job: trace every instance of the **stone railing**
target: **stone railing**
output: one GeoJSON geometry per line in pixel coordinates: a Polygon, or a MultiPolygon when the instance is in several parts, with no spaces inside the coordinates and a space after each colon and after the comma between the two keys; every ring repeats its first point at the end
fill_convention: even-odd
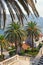
{"type": "Polygon", "coordinates": [[[19,56],[19,59],[22,60],[28,60],[26,61],[30,60],[30,57],[23,56],[19,56]]]}
{"type": "MultiPolygon", "coordinates": [[[[30,58],[25,56],[18,56],[17,60],[16,60],[9,64],[7,65],[17,65],[17,63],[20,65],[21,65],[20,63],[24,61],[27,62],[27,60],[29,64],[27,65],[31,65],[29,59],[30,61],[30,58]]],[[[23,65],[23,62],[22,64],[23,65]]]]}
{"type": "Polygon", "coordinates": [[[18,61],[19,59],[22,60],[28,60],[26,61],[30,60],[30,58],[25,56],[22,56],[16,55],[12,57],[3,61],[4,62],[0,62],[0,65],[11,65],[14,61],[14,63],[18,61]]]}
{"type": "Polygon", "coordinates": [[[0,65],[7,65],[14,61],[18,59],[18,55],[16,55],[12,57],[3,61],[4,62],[0,62],[0,65]]]}

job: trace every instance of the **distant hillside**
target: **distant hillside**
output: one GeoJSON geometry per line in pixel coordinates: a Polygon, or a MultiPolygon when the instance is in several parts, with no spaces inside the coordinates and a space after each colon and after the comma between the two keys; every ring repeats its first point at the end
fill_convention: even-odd
{"type": "MultiPolygon", "coordinates": [[[[24,25],[28,23],[27,22],[31,21],[29,20],[33,21],[37,22],[37,23],[39,27],[42,31],[43,33],[43,17],[36,18],[34,15],[30,15],[29,17],[26,15],[27,20],[24,19],[24,25]]],[[[11,17],[7,14],[6,26],[11,23],[11,17]]],[[[16,16],[15,22],[16,21],[18,20],[16,16]]]]}
{"type": "Polygon", "coordinates": [[[42,32],[43,34],[43,17],[35,18],[30,17],[29,16],[30,20],[35,21],[38,25],[42,32]]]}
{"type": "Polygon", "coordinates": [[[2,30],[0,30],[0,34],[4,34],[4,31],[2,30]]]}

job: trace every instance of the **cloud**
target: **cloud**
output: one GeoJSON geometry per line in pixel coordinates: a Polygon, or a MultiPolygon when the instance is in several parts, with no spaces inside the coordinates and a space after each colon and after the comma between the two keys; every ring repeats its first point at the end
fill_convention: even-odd
{"type": "Polygon", "coordinates": [[[43,17],[43,0],[37,0],[37,2],[36,7],[38,11],[40,16],[43,17]]]}

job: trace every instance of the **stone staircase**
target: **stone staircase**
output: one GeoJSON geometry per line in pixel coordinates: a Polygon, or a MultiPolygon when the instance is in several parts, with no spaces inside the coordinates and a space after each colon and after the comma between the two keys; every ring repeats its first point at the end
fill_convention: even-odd
{"type": "MultiPolygon", "coordinates": [[[[38,65],[41,58],[43,58],[43,45],[40,50],[39,51],[39,52],[35,58],[32,63],[32,65],[38,65]]],[[[42,65],[43,65],[43,64],[42,63],[42,65]]]]}
{"type": "Polygon", "coordinates": [[[39,59],[38,65],[43,65],[43,56],[41,56],[40,61],[39,59]]]}

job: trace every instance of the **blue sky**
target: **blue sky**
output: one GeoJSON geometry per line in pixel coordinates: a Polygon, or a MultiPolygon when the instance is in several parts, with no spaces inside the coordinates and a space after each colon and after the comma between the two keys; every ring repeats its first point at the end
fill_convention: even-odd
{"type": "Polygon", "coordinates": [[[36,7],[41,17],[43,17],[43,0],[37,0],[37,2],[36,7]]]}

